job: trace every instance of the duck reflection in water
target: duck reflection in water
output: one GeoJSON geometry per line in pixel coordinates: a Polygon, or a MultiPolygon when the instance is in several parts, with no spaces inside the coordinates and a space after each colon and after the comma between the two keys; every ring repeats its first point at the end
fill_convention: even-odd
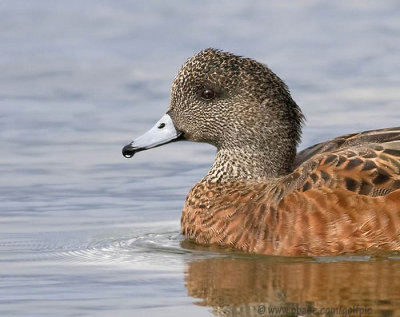
{"type": "MultiPolygon", "coordinates": [[[[261,256],[236,255],[231,254],[226,257],[221,256],[217,257],[188,262],[185,274],[185,283],[188,295],[197,299],[196,304],[211,307],[214,316],[318,316],[385,316],[400,316],[400,258],[388,260],[388,258],[371,258],[367,256],[352,256],[340,258],[296,258],[261,256]]],[[[191,244],[183,243],[184,248],[202,248],[191,244]]]]}

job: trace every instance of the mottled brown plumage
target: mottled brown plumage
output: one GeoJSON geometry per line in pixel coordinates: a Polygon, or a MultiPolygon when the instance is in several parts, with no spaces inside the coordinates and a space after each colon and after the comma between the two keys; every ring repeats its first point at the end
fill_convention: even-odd
{"type": "MultiPolygon", "coordinates": [[[[174,82],[171,95],[171,105],[167,113],[179,135],[188,140],[211,143],[217,147],[217,156],[213,166],[203,180],[193,187],[187,197],[181,220],[183,234],[197,243],[208,245],[215,244],[252,253],[296,256],[301,255],[335,255],[348,252],[392,250],[400,250],[400,128],[395,128],[364,132],[343,136],[327,142],[315,145],[296,154],[296,146],[299,140],[303,116],[284,83],[264,65],[252,60],[216,50],[208,49],[191,58],[183,65],[174,82]]],[[[135,141],[130,146],[131,154],[144,148],[135,147],[135,141]]]]}
{"type": "Polygon", "coordinates": [[[188,195],[182,217],[182,232],[191,239],[202,244],[217,244],[235,248],[246,252],[282,255],[334,255],[347,252],[383,250],[400,250],[400,128],[373,131],[342,137],[305,150],[296,157],[298,167],[287,176],[264,181],[232,182],[213,182],[203,181],[195,185],[188,195]],[[367,142],[381,137],[380,144],[367,142]],[[398,141],[392,141],[396,133],[398,141]]]}

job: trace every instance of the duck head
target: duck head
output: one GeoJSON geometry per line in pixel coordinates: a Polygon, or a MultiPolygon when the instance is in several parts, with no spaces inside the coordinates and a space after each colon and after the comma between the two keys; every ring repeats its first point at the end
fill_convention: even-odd
{"type": "MultiPolygon", "coordinates": [[[[165,115],[147,132],[123,148],[123,155],[130,158],[134,153],[179,140],[185,140],[208,143],[217,147],[217,159],[215,164],[229,164],[229,159],[237,161],[233,165],[251,168],[244,174],[261,174],[266,177],[273,177],[290,172],[296,152],[296,146],[300,139],[303,116],[299,108],[292,99],[286,85],[266,66],[254,60],[214,49],[206,49],[186,61],[173,81],[170,105],[165,115]],[[219,155],[223,162],[218,162],[219,155]]],[[[236,168],[236,178],[240,171],[236,168]]]]}

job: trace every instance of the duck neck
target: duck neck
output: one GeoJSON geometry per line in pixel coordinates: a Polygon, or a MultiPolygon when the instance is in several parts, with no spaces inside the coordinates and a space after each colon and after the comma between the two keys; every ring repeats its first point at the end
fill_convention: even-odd
{"type": "Polygon", "coordinates": [[[296,146],[286,145],[284,153],[279,152],[277,147],[272,147],[272,149],[263,151],[255,150],[250,147],[234,148],[227,149],[223,148],[218,149],[215,161],[208,173],[202,181],[219,182],[246,181],[255,180],[262,180],[284,176],[291,172],[293,168],[293,164],[296,153],[296,146]]]}

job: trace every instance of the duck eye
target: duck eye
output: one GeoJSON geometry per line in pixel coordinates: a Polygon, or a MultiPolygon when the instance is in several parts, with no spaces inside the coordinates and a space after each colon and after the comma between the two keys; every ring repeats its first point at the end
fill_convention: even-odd
{"type": "Polygon", "coordinates": [[[201,96],[203,99],[210,100],[214,98],[216,94],[215,94],[214,90],[210,89],[205,89],[201,92],[201,96]]]}

